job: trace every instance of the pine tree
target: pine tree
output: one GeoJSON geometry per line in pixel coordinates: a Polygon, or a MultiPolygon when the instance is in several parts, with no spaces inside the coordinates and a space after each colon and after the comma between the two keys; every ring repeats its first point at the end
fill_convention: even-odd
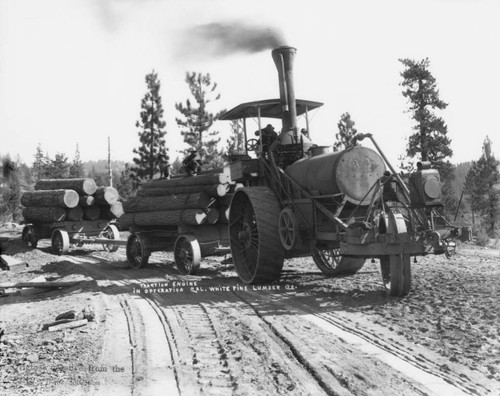
{"type": "Polygon", "coordinates": [[[46,157],[43,153],[42,146],[41,148],[41,143],[38,143],[35,155],[34,154],[35,159],[32,165],[32,170],[33,178],[36,182],[44,177],[44,175],[46,164],[46,157]]]}
{"type": "Polygon", "coordinates": [[[244,132],[242,127],[240,123],[236,120],[231,120],[231,133],[227,141],[227,155],[245,154],[244,139],[244,132]]]}
{"type": "Polygon", "coordinates": [[[219,99],[221,95],[216,93],[217,83],[212,83],[210,74],[204,74],[192,72],[187,72],[185,80],[189,87],[191,94],[194,99],[196,104],[194,106],[188,98],[185,104],[181,102],[175,104],[176,109],[182,114],[183,118],[176,118],[176,122],[181,129],[181,133],[189,147],[186,152],[190,149],[196,149],[204,161],[212,166],[216,166],[221,156],[217,148],[219,142],[218,131],[209,131],[214,123],[222,114],[225,110],[219,112],[215,114],[208,111],[207,106],[210,103],[219,99]]]}
{"type": "Polygon", "coordinates": [[[125,164],[125,168],[118,177],[114,178],[115,182],[115,186],[120,195],[121,199],[127,199],[132,196],[137,187],[130,168],[129,164],[125,164]]]}
{"type": "Polygon", "coordinates": [[[1,190],[3,195],[0,197],[1,205],[0,213],[2,217],[6,216],[10,217],[13,222],[18,222],[21,217],[21,205],[20,201],[21,193],[21,183],[19,177],[18,167],[19,163],[17,165],[8,155],[2,159],[2,178],[5,184],[1,190]]]}
{"type": "Polygon", "coordinates": [[[45,172],[44,177],[52,179],[64,179],[69,177],[70,166],[72,166],[68,163],[68,159],[66,155],[62,153],[56,153],[54,160],[50,160],[50,162],[46,168],[45,172]]]}
{"type": "Polygon", "coordinates": [[[156,73],[153,71],[145,77],[148,90],[141,102],[140,121],[137,121],[136,127],[141,129],[138,133],[141,145],[132,152],[138,156],[133,158],[135,166],[131,167],[131,173],[133,178],[138,182],[148,179],[152,179],[155,174],[160,171],[165,161],[169,159],[165,139],[166,132],[164,129],[166,124],[163,120],[163,108],[160,93],[160,82],[156,73]]]}
{"type": "Polygon", "coordinates": [[[492,152],[491,147],[492,143],[487,136],[483,144],[483,151],[482,155],[478,161],[474,161],[466,177],[466,187],[467,191],[470,195],[470,200],[471,210],[485,219],[487,234],[491,237],[495,237],[496,222],[499,204],[500,192],[496,186],[500,181],[500,173],[499,171],[500,161],[496,160],[492,152]]]}
{"type": "Polygon", "coordinates": [[[69,173],[69,177],[72,178],[80,178],[84,177],[85,173],[84,169],[83,164],[80,157],[79,145],[77,143],[76,147],[75,154],[72,165],[70,166],[69,173]]]}
{"type": "Polygon", "coordinates": [[[351,118],[350,114],[347,112],[342,114],[337,126],[339,131],[335,136],[336,137],[336,141],[333,146],[334,151],[340,151],[352,145],[358,145],[356,140],[353,141],[353,137],[357,134],[357,130],[358,129],[354,128],[355,122],[351,118]]]}
{"type": "Polygon", "coordinates": [[[101,172],[97,170],[95,165],[92,165],[91,170],[87,173],[87,177],[90,178],[94,179],[95,183],[99,186],[108,186],[109,184],[109,173],[107,172],[101,172]]]}
{"type": "Polygon", "coordinates": [[[449,105],[440,99],[436,81],[429,70],[430,62],[428,58],[419,62],[409,59],[399,59],[405,68],[401,74],[403,80],[401,84],[404,89],[402,93],[409,103],[408,112],[412,114],[412,118],[415,122],[413,128],[415,132],[409,136],[406,149],[406,156],[412,159],[419,155],[421,161],[428,161],[439,171],[443,185],[442,193],[443,193],[445,207],[448,213],[453,213],[457,200],[453,187],[454,173],[454,168],[448,158],[452,156],[451,140],[447,135],[447,126],[442,118],[435,114],[435,110],[444,110],[449,105]]]}

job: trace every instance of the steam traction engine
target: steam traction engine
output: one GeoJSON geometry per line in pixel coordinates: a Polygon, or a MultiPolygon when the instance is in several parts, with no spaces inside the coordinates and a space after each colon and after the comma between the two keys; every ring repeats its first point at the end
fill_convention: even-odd
{"type": "Polygon", "coordinates": [[[282,119],[281,134],[272,142],[265,142],[264,138],[247,140],[246,121],[244,130],[247,151],[255,151],[258,157],[241,156],[230,163],[231,179],[245,186],[234,193],[229,211],[229,235],[231,251],[237,272],[241,280],[246,283],[270,282],[279,278],[285,258],[310,254],[320,270],[329,275],[354,274],[362,267],[366,259],[375,258],[380,260],[383,283],[388,294],[395,296],[407,296],[411,287],[411,257],[429,254],[448,254],[454,245],[451,239],[456,230],[439,215],[437,207],[441,206],[440,175],[425,163],[418,165],[418,171],[409,177],[409,188],[394,170],[370,134],[359,135],[356,140],[371,139],[376,150],[356,145],[339,152],[328,152],[325,147],[317,147],[309,140],[308,131],[298,132],[297,117],[323,104],[296,99],[293,84],[293,60],[296,50],[291,47],[280,47],[271,51],[279,76],[280,99],[259,101],[240,105],[224,114],[220,119],[233,120],[257,117],[260,129],[261,117],[282,119]]]}

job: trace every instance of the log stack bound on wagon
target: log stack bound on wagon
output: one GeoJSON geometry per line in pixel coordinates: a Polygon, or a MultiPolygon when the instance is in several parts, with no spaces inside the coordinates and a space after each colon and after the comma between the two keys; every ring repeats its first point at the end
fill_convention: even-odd
{"type": "Polygon", "coordinates": [[[231,197],[237,185],[231,182],[230,177],[222,168],[204,173],[152,180],[142,185],[136,195],[123,203],[124,215],[117,221],[121,229],[130,229],[130,235],[127,242],[127,256],[129,264],[132,268],[140,268],[147,264],[151,253],[157,251],[173,251],[176,265],[181,273],[192,274],[199,268],[202,257],[227,252],[227,219],[231,197]]]}
{"type": "Polygon", "coordinates": [[[34,191],[25,191],[21,197],[21,203],[24,207],[22,214],[24,218],[25,226],[22,233],[22,239],[28,246],[36,248],[40,239],[51,239],[53,251],[60,255],[66,253],[73,244],[81,246],[85,243],[103,243],[104,248],[111,251],[116,251],[118,244],[109,240],[119,240],[120,234],[114,222],[123,214],[123,208],[117,190],[111,187],[98,187],[92,178],[75,178],[73,179],[42,179],[35,184],[34,191]]]}

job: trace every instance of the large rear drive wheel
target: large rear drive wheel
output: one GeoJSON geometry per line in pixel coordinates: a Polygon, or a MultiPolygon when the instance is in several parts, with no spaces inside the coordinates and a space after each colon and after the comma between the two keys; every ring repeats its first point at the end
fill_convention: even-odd
{"type": "Polygon", "coordinates": [[[146,246],[145,239],[138,234],[131,234],[127,240],[126,251],[127,258],[130,268],[137,269],[143,267],[147,264],[150,256],[150,252],[146,246]]]}
{"type": "Polygon", "coordinates": [[[340,249],[333,249],[314,247],[311,251],[312,258],[319,269],[325,274],[329,276],[344,275],[352,275],[359,271],[364,266],[365,259],[361,258],[348,257],[340,255],[340,249]]]}
{"type": "Polygon", "coordinates": [[[193,235],[183,234],[178,237],[174,246],[174,257],[177,268],[182,274],[191,275],[196,273],[200,266],[201,260],[201,249],[197,239],[193,235]]]}
{"type": "Polygon", "coordinates": [[[281,209],[276,198],[271,190],[265,187],[251,187],[237,190],[232,198],[229,216],[229,232],[231,251],[237,273],[242,282],[247,284],[269,282],[279,278],[282,270],[284,258],[284,251],[279,234],[278,220],[281,209]]]}
{"type": "Polygon", "coordinates": [[[57,229],[53,231],[51,241],[53,251],[58,255],[66,254],[69,250],[70,244],[69,233],[64,230],[57,229]]]}
{"type": "Polygon", "coordinates": [[[402,297],[407,295],[411,288],[411,259],[409,254],[397,254],[395,255],[384,256],[380,258],[382,278],[386,292],[391,296],[402,297]]]}

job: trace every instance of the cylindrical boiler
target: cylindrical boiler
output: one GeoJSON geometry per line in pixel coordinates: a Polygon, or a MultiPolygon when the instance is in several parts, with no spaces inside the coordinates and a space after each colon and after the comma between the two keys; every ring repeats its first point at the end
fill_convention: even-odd
{"type": "Polygon", "coordinates": [[[360,146],[355,146],[344,151],[327,153],[300,160],[287,167],[284,172],[288,175],[311,194],[316,195],[328,195],[342,193],[351,203],[368,205],[375,190],[371,188],[383,174],[385,170],[384,160],[374,150],[360,146]]]}

